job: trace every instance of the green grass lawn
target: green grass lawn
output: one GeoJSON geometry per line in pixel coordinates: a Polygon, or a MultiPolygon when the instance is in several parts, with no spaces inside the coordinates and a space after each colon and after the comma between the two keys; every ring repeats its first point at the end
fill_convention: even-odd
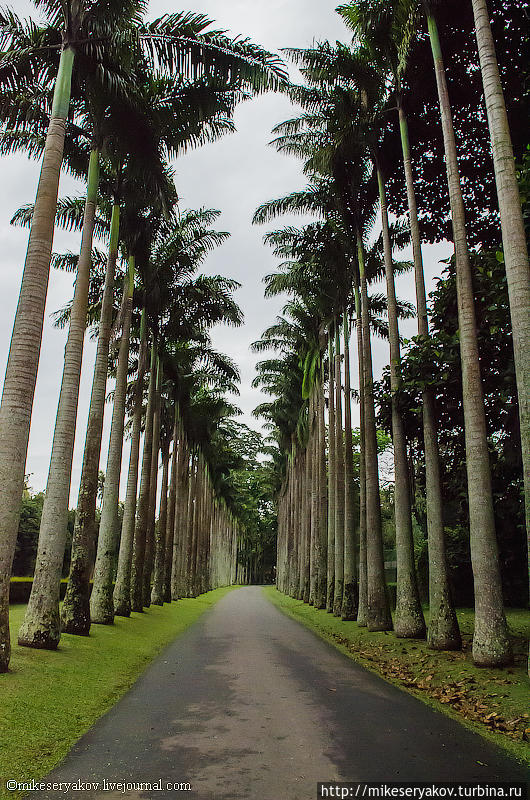
{"type": "Polygon", "coordinates": [[[152,606],[142,614],[133,613],[130,619],[117,617],[113,626],[93,626],[89,638],[63,634],[57,652],[20,648],[16,643],[18,630],[23,619],[25,605],[11,606],[12,656],[9,673],[0,676],[0,797],[13,797],[16,793],[5,791],[5,780],[27,781],[42,777],[63,758],[81,735],[127,691],[156,655],[180,633],[193,623],[233,587],[228,587],[210,592],[194,599],[185,599],[162,607],[152,606]]]}
{"type": "Polygon", "coordinates": [[[522,761],[530,763],[530,682],[527,671],[528,639],[530,635],[530,611],[520,609],[508,610],[507,616],[514,643],[515,665],[507,670],[476,668],[471,659],[471,645],[474,612],[470,609],[457,610],[463,639],[463,651],[452,653],[431,651],[425,642],[398,639],[391,633],[370,633],[353,622],[344,622],[332,615],[284,595],[273,587],[268,587],[263,590],[269,599],[288,615],[301,622],[360,664],[440,710],[459,720],[504,748],[522,761]]]}

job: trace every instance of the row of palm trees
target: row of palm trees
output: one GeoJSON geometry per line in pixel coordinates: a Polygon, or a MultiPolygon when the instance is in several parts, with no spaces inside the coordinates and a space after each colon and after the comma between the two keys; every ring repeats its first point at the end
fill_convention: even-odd
{"type": "MultiPolygon", "coordinates": [[[[393,253],[407,240],[412,242],[419,337],[429,337],[421,239],[405,102],[406,74],[413,42],[426,19],[432,49],[439,99],[455,249],[471,548],[475,595],[474,663],[502,667],[513,659],[504,610],[494,518],[481,371],[477,341],[472,277],[454,131],[436,17],[436,2],[353,0],[337,10],[354,34],[351,45],[322,43],[310,49],[287,51],[304,76],[305,85],[288,90],[303,112],[276,128],[278,150],[301,157],[310,182],[305,190],[261,206],[254,219],[261,224],[283,213],[317,213],[321,220],[299,229],[290,227],[267,234],[277,256],[284,259],[279,272],[267,278],[267,292],[291,294],[283,315],[254,348],[276,350],[276,357],[259,363],[257,383],[275,398],[256,410],[267,418],[286,457],[283,486],[279,497],[278,588],[376,631],[394,629],[398,637],[421,638],[427,634],[414,565],[410,480],[403,412],[400,402],[401,364],[399,326],[400,306],[395,293],[395,274],[408,266],[395,262],[393,253]],[[393,620],[385,588],[371,345],[373,333],[383,333],[389,338],[395,489],[395,520],[397,563],[396,611],[393,620]],[[388,134],[387,115],[397,113],[408,204],[407,228],[390,224],[387,196],[388,169],[381,148],[388,134]],[[354,491],[351,417],[350,332],[352,321],[356,328],[361,426],[358,495],[354,491]],[[369,282],[385,275],[384,320],[378,297],[368,293],[369,282]],[[377,217],[382,233],[371,247],[368,238],[377,217]],[[327,436],[324,408],[327,382],[327,436]]],[[[519,403],[527,521],[530,492],[529,410],[530,278],[526,241],[504,100],[485,0],[472,0],[494,163],[511,311],[519,403]]],[[[450,591],[445,542],[440,458],[434,397],[426,380],[422,398],[429,561],[429,645],[436,649],[458,649],[462,643],[450,591]]]]}
{"type": "Polygon", "coordinates": [[[91,622],[110,623],[115,616],[233,580],[239,526],[222,498],[223,464],[205,452],[218,422],[234,412],[223,393],[234,389],[238,370],[212,348],[208,331],[215,323],[240,324],[241,314],[231,295],[238,284],[225,278],[194,275],[203,258],[228,235],[211,227],[219,212],[207,210],[180,212],[170,162],[181,153],[233,130],[233,112],[239,101],[286,83],[282,61],[246,39],[232,38],[212,28],[210,20],[201,14],[175,13],[146,22],[144,1],[34,0],[42,20],[21,20],[11,9],[0,12],[1,153],[24,151],[43,160],[35,204],[20,210],[15,219],[29,226],[29,239],[0,409],[0,672],[9,668],[9,580],[17,533],[55,223],[82,230],[80,254],[52,257],[58,266],[76,268],[74,300],[60,315],[68,334],[32,592],[19,638],[21,646],[56,648],[62,630],[86,635],[91,622]],[[72,552],[71,576],[61,618],[59,612],[59,584],[64,551],[80,378],[87,320],[97,320],[97,349],[72,552]],[[95,509],[109,359],[115,375],[112,418],[92,593],[88,596],[96,534],[95,509]],[[122,453],[125,428],[130,427],[131,447],[123,527],[120,540],[117,522],[122,453]],[[86,197],[58,199],[59,179],[63,168],[86,183],[86,197]],[[159,452],[162,456],[162,497],[159,520],[155,523],[159,452]],[[97,269],[94,236],[107,242],[107,251],[97,269]],[[143,429],[143,457],[138,466],[143,429]]]}

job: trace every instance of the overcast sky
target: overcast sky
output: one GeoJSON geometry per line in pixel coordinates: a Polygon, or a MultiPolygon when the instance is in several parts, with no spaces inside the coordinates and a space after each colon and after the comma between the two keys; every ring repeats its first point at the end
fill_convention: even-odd
{"type": "MultiPolygon", "coordinates": [[[[293,109],[285,98],[275,95],[266,95],[241,105],[236,114],[237,133],[183,157],[176,163],[176,184],[183,208],[208,207],[223,211],[217,226],[232,233],[230,240],[209,257],[203,271],[235,277],[243,285],[236,297],[245,314],[245,326],[240,329],[217,329],[214,333],[215,346],[230,355],[240,367],[242,379],[241,395],[237,402],[243,411],[243,421],[255,427],[259,425],[250,414],[263,399],[259,392],[251,388],[256,358],[248,348],[274,320],[281,307],[280,300],[263,299],[263,276],[274,269],[275,263],[269,249],[261,243],[265,229],[251,225],[254,210],[263,202],[303,187],[304,181],[298,161],[279,154],[268,145],[274,125],[291,116],[293,109]]],[[[288,46],[305,47],[315,39],[346,40],[347,32],[329,0],[203,0],[200,4],[183,6],[173,0],[151,0],[150,16],[183,10],[205,13],[217,23],[216,27],[247,36],[273,52],[288,46]]],[[[33,414],[26,472],[31,474],[30,485],[39,490],[45,488],[59,391],[66,332],[53,329],[50,315],[72,297],[72,276],[53,272],[50,279],[43,340],[33,414]]],[[[10,227],[9,220],[18,207],[34,199],[39,170],[38,164],[21,156],[3,158],[2,169],[3,190],[0,197],[0,249],[3,261],[0,289],[2,312],[0,316],[0,374],[3,379],[27,242],[27,231],[10,227]]],[[[84,356],[70,506],[76,505],[95,352],[95,344],[87,339],[84,356]]],[[[428,288],[432,286],[432,278],[440,273],[439,259],[447,257],[449,249],[442,246],[426,248],[425,255],[428,288]]],[[[388,344],[376,341],[374,345],[374,367],[377,378],[388,361],[388,344]]],[[[79,237],[58,231],[53,245],[56,251],[79,248],[79,237]]],[[[399,278],[397,289],[400,297],[414,302],[413,276],[399,278]]],[[[111,410],[107,407],[101,467],[104,471],[111,410]]],[[[29,0],[16,0],[14,6],[20,15],[34,14],[29,0]]],[[[60,187],[61,195],[82,190],[64,175],[60,187]]],[[[415,322],[403,325],[404,336],[416,334],[415,322]]],[[[124,474],[127,468],[129,448],[124,448],[124,474]]],[[[125,481],[122,474],[121,496],[125,494],[125,481]]]]}

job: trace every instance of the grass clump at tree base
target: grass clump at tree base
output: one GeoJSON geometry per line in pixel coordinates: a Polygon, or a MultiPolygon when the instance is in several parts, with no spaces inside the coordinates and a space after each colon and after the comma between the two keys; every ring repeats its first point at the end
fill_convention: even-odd
{"type": "Polygon", "coordinates": [[[89,638],[63,634],[57,651],[37,650],[20,647],[16,644],[17,633],[24,616],[25,605],[15,605],[10,608],[12,655],[9,673],[0,676],[0,797],[17,797],[17,792],[7,792],[5,782],[10,779],[25,782],[41,778],[63,759],[76,741],[130,688],[146,667],[160,651],[233,588],[229,587],[209,592],[194,599],[183,599],[170,605],[152,606],[141,614],[133,613],[130,618],[116,617],[114,625],[93,625],[89,638]]]}
{"type": "MultiPolygon", "coordinates": [[[[530,631],[530,611],[523,609],[507,609],[507,617],[515,653],[515,665],[506,670],[474,667],[471,657],[471,650],[474,616],[472,609],[458,609],[457,613],[463,640],[463,652],[442,652],[430,650],[425,641],[399,639],[391,632],[370,632],[353,622],[344,622],[339,618],[283,594],[273,587],[267,587],[264,591],[269,599],[283,611],[316,632],[360,664],[440,710],[466,724],[524,762],[530,764],[530,682],[527,672],[527,644],[530,631]]],[[[424,613],[428,623],[428,607],[424,613]]]]}

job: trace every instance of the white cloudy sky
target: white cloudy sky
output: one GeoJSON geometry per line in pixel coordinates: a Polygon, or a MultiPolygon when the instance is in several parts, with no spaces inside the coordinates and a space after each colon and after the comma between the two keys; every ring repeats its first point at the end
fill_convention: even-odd
{"type": "MultiPolygon", "coordinates": [[[[263,299],[262,277],[275,267],[270,250],[262,244],[263,229],[253,227],[251,221],[254,210],[262,202],[302,187],[304,182],[298,163],[279,154],[268,146],[272,127],[293,114],[287,99],[268,94],[241,106],[236,115],[237,133],[180,159],[176,166],[176,183],[183,207],[211,206],[222,211],[218,228],[232,232],[231,239],[208,259],[204,271],[234,277],[243,284],[237,298],[245,313],[245,327],[235,330],[217,329],[214,337],[216,346],[231,356],[239,365],[242,377],[241,395],[238,401],[244,413],[242,420],[255,427],[258,423],[251,416],[252,409],[263,399],[251,386],[256,358],[249,352],[249,346],[274,319],[280,308],[280,301],[263,299]]],[[[336,0],[207,0],[185,6],[175,0],[151,0],[149,14],[153,16],[184,9],[205,13],[217,22],[217,27],[248,36],[273,52],[288,46],[307,47],[315,39],[344,39],[348,34],[335,12],[336,0]]],[[[50,314],[72,296],[72,276],[54,272],[51,276],[26,472],[31,474],[30,484],[36,489],[45,488],[62,368],[62,357],[66,333],[53,329],[50,314]]],[[[2,309],[0,316],[0,376],[4,373],[27,241],[27,231],[9,227],[9,220],[18,207],[34,199],[39,165],[19,156],[2,159],[3,190],[0,196],[0,248],[3,264],[0,286],[2,309]]],[[[71,506],[76,504],[95,351],[94,343],[86,341],[72,482],[71,506]]],[[[440,271],[438,260],[448,255],[447,247],[426,248],[425,256],[428,283],[440,271]]],[[[54,245],[56,250],[77,248],[79,237],[57,232],[54,245]]],[[[376,376],[388,360],[387,344],[376,341],[374,359],[376,376]]],[[[399,280],[398,292],[401,297],[414,301],[413,277],[407,276],[399,280]]],[[[33,14],[29,0],[15,0],[14,6],[20,15],[33,14]]],[[[70,193],[77,187],[65,176],[60,187],[61,193],[70,193]]],[[[415,335],[415,324],[411,322],[403,326],[403,335],[415,335]]],[[[105,470],[106,447],[104,442],[100,467],[105,470]]],[[[128,446],[124,450],[124,471],[128,460],[128,446]]],[[[107,408],[106,430],[108,435],[110,412],[107,408]]]]}

